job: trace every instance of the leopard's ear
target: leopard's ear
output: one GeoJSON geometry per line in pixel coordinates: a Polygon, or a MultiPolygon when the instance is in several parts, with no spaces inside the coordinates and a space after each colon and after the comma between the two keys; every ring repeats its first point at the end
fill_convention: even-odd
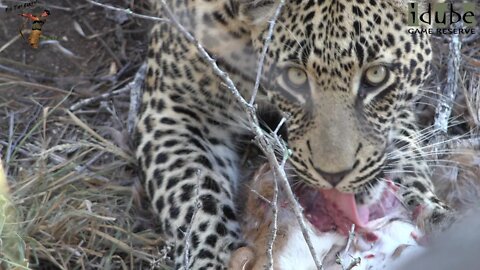
{"type": "Polygon", "coordinates": [[[251,25],[258,25],[266,23],[270,20],[279,4],[279,0],[238,0],[239,4],[240,19],[244,22],[251,25]]]}

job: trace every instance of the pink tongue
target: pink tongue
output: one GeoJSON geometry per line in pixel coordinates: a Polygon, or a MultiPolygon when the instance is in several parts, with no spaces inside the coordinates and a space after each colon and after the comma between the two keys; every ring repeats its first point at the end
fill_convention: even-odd
{"type": "Polygon", "coordinates": [[[367,206],[357,206],[354,194],[348,193],[343,193],[335,189],[329,189],[327,190],[321,190],[322,193],[327,201],[333,203],[344,215],[358,226],[365,227],[369,220],[369,216],[370,212],[367,206]]]}

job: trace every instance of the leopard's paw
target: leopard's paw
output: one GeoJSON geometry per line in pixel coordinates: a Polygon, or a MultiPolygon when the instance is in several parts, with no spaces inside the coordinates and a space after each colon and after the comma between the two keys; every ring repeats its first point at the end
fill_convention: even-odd
{"type": "Polygon", "coordinates": [[[442,231],[449,227],[451,223],[452,225],[454,215],[453,214],[453,210],[445,204],[441,202],[437,201],[433,202],[432,201],[428,201],[423,203],[416,206],[413,211],[413,217],[416,222],[418,227],[427,234],[437,231],[442,231]]]}

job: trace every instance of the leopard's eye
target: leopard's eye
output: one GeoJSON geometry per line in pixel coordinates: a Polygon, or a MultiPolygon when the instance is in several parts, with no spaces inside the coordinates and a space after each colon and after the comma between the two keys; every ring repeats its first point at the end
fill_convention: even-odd
{"type": "Polygon", "coordinates": [[[303,105],[309,98],[310,94],[310,89],[309,78],[306,72],[302,69],[298,67],[292,66],[288,66],[283,68],[280,73],[276,79],[276,81],[279,87],[278,90],[283,96],[293,102],[297,102],[303,105]]]}
{"type": "Polygon", "coordinates": [[[364,76],[364,83],[365,83],[369,86],[376,87],[380,86],[385,83],[388,79],[389,71],[384,65],[377,65],[369,68],[365,71],[364,76]]]}
{"type": "Polygon", "coordinates": [[[283,80],[287,87],[293,90],[299,89],[303,89],[308,83],[308,78],[306,73],[302,69],[294,67],[288,67],[284,72],[283,76],[283,80]]]}

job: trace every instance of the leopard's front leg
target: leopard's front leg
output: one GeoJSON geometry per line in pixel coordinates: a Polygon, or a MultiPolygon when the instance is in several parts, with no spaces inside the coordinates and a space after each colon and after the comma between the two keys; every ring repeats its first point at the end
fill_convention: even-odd
{"type": "Polygon", "coordinates": [[[209,67],[199,59],[194,48],[168,24],[159,24],[153,28],[148,71],[141,114],[137,127],[137,158],[140,165],[145,187],[158,218],[160,226],[166,240],[175,246],[174,257],[175,269],[226,269],[232,250],[236,250],[242,244],[234,203],[236,184],[239,177],[237,143],[234,139],[239,137],[242,131],[234,117],[239,114],[231,103],[229,93],[222,90],[220,82],[216,80],[209,67]]]}
{"type": "Polygon", "coordinates": [[[401,147],[404,151],[400,154],[400,158],[396,160],[393,179],[396,184],[400,186],[400,193],[402,200],[409,210],[413,212],[413,217],[421,229],[428,231],[444,220],[451,210],[448,206],[437,197],[433,183],[430,177],[430,173],[427,162],[425,161],[424,156],[416,145],[412,144],[401,147]]]}
{"type": "MultiPolygon", "coordinates": [[[[226,146],[211,143],[215,138],[205,136],[199,124],[181,122],[181,116],[156,113],[146,115],[140,120],[139,129],[148,130],[147,126],[153,123],[158,123],[151,134],[143,134],[138,147],[137,154],[144,176],[145,186],[153,207],[159,218],[160,229],[168,241],[175,245],[174,259],[175,269],[226,269],[232,251],[240,247],[241,241],[233,200],[235,190],[234,185],[236,170],[232,167],[235,162],[235,154],[226,146]]],[[[209,130],[213,133],[219,135],[220,131],[209,130]]]]}

